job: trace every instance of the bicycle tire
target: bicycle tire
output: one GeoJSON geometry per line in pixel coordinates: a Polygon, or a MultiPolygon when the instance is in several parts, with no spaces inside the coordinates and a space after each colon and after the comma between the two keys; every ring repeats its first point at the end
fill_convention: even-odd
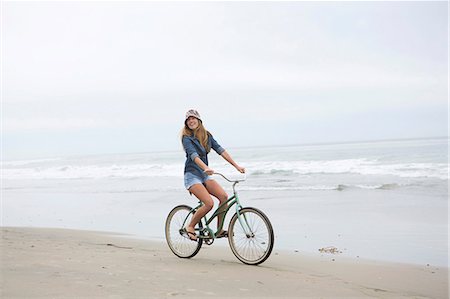
{"type": "MultiPolygon", "coordinates": [[[[179,205],[172,209],[168,215],[166,219],[165,228],[165,234],[167,243],[172,252],[177,256],[181,258],[192,258],[198,253],[201,248],[203,240],[198,237],[196,242],[191,240],[180,231],[183,229],[183,223],[186,218],[191,212],[192,208],[186,205],[179,205]]],[[[190,220],[193,214],[188,217],[187,223],[190,220]]],[[[200,221],[199,226],[201,232],[202,225],[200,221]]]]}
{"type": "Polygon", "coordinates": [[[252,233],[251,237],[247,235],[238,220],[238,215],[236,212],[230,221],[228,233],[228,239],[230,247],[234,255],[242,262],[249,265],[257,265],[263,263],[270,255],[272,251],[274,243],[274,235],[273,228],[267,216],[261,211],[255,208],[248,207],[240,209],[239,213],[245,218],[252,233]]]}

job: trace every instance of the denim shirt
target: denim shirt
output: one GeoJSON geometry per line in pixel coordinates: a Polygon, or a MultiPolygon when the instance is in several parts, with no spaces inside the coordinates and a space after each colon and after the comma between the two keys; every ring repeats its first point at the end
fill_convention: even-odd
{"type": "MultiPolygon", "coordinates": [[[[183,146],[186,153],[186,160],[185,164],[184,173],[190,172],[201,177],[204,176],[204,172],[194,161],[197,156],[208,166],[208,159],[206,150],[201,144],[199,140],[193,135],[190,136],[182,136],[182,142],[183,146]]],[[[208,135],[208,146],[216,151],[220,155],[226,150],[220,146],[210,133],[208,135]]]]}

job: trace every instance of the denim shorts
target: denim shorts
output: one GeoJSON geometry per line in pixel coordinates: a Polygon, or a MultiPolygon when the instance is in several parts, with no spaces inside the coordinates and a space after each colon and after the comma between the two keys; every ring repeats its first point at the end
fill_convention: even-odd
{"type": "Polygon", "coordinates": [[[212,180],[212,179],[209,175],[205,174],[200,175],[189,172],[188,172],[184,174],[184,181],[185,187],[188,191],[193,185],[198,184],[203,184],[208,180],[212,180]]]}

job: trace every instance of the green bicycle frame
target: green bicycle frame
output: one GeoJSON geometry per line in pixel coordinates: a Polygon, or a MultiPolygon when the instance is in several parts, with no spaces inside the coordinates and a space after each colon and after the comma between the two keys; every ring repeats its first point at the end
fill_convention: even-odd
{"type": "MultiPolygon", "coordinates": [[[[249,227],[246,217],[239,212],[242,208],[236,191],[228,200],[220,205],[209,219],[205,215],[203,218],[206,225],[204,229],[208,230],[210,236],[215,239],[218,232],[222,231],[226,216],[226,215],[233,205],[236,205],[235,209],[238,216],[238,221],[239,219],[240,224],[247,236],[251,236],[252,234],[249,227]],[[222,214],[224,215],[223,219],[218,226],[218,230],[215,234],[209,226],[209,224],[217,217],[222,214]],[[221,209],[228,204],[228,207],[224,210],[221,209]]],[[[188,218],[188,216],[196,212],[204,204],[200,201],[199,205],[192,209],[186,217],[183,224],[184,228],[188,218]]],[[[204,236],[200,235],[199,238],[207,239],[211,238],[204,236]]],[[[200,230],[198,227],[196,230],[200,230]]]]}

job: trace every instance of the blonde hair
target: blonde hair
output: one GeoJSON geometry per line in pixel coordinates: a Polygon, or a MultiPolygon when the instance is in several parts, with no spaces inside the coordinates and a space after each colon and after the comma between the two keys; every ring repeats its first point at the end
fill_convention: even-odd
{"type": "Polygon", "coordinates": [[[185,136],[190,136],[193,134],[200,141],[201,145],[205,148],[207,153],[209,153],[211,149],[208,145],[208,139],[210,134],[209,131],[207,131],[203,125],[201,120],[198,121],[199,124],[197,128],[193,130],[188,127],[186,123],[181,131],[181,139],[185,136]]]}

